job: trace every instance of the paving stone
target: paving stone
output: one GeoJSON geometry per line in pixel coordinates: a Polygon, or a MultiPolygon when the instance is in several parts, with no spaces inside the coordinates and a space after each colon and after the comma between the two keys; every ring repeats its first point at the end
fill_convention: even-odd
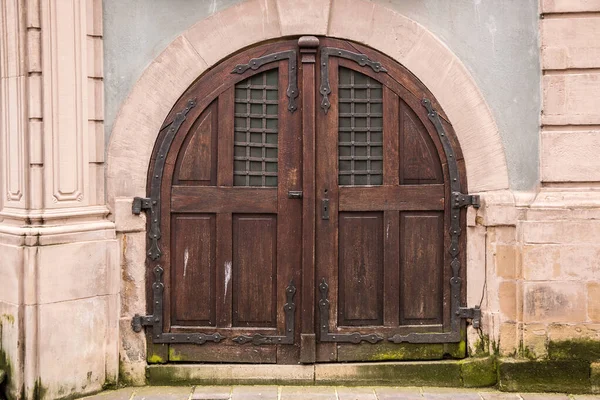
{"type": "Polygon", "coordinates": [[[484,400],[512,400],[521,399],[521,398],[518,394],[512,393],[487,392],[479,392],[479,394],[482,398],[484,400]]]}
{"type": "Polygon", "coordinates": [[[329,387],[309,386],[305,387],[293,386],[285,386],[281,388],[281,400],[303,400],[307,399],[322,400],[336,400],[336,393],[334,387],[329,387]]]}
{"type": "Polygon", "coordinates": [[[524,394],[520,394],[521,398],[525,400],[539,400],[543,399],[554,400],[570,400],[569,396],[565,394],[543,393],[522,393],[524,394]]]}
{"type": "Polygon", "coordinates": [[[376,395],[379,400],[413,400],[422,399],[421,389],[416,387],[383,387],[379,388],[375,388],[376,395]]]}
{"type": "Polygon", "coordinates": [[[453,388],[423,388],[423,398],[433,400],[452,400],[456,399],[465,400],[481,400],[481,396],[477,392],[473,390],[469,390],[453,388]]]}
{"type": "Polygon", "coordinates": [[[377,400],[377,398],[373,389],[373,388],[358,387],[354,388],[340,387],[342,388],[336,388],[337,394],[339,400],[377,400]]]}
{"type": "Polygon", "coordinates": [[[572,395],[571,399],[572,398],[574,400],[596,400],[600,399],[600,396],[596,395],[597,396],[591,395],[572,395]]]}
{"type": "Polygon", "coordinates": [[[196,386],[191,396],[190,400],[229,400],[231,396],[232,388],[228,386],[196,386]]]}
{"type": "Polygon", "coordinates": [[[127,389],[113,390],[107,391],[100,393],[96,395],[85,397],[81,400],[130,400],[135,389],[136,388],[125,388],[127,389]]]}
{"type": "Polygon", "coordinates": [[[192,391],[192,387],[187,386],[181,387],[155,386],[149,386],[134,390],[134,396],[132,400],[188,400],[192,391]]]}
{"type": "Polygon", "coordinates": [[[278,387],[274,386],[236,386],[233,388],[231,400],[278,400],[278,387]]]}

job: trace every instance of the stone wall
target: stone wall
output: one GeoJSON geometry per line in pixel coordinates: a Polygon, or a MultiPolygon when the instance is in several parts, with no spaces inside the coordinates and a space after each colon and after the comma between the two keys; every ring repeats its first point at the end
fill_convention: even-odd
{"type": "Polygon", "coordinates": [[[580,0],[540,0],[540,52],[542,73],[541,154],[541,183],[537,193],[514,192],[503,199],[488,199],[488,203],[478,214],[470,229],[479,232],[486,230],[486,246],[487,290],[484,303],[488,320],[488,332],[503,356],[513,355],[537,359],[556,357],[556,349],[566,345],[584,348],[586,343],[597,347],[600,340],[600,247],[598,243],[600,232],[600,160],[597,156],[600,145],[600,116],[598,105],[600,90],[600,43],[597,39],[600,28],[600,2],[580,0]]]}
{"type": "MultiPolygon", "coordinates": [[[[458,58],[443,40],[452,28],[428,29],[397,11],[411,7],[411,2],[346,0],[255,0],[214,2],[187,32],[173,25],[166,49],[154,43],[152,58],[141,60],[127,90],[111,100],[120,102],[108,150],[104,151],[104,56],[103,45],[102,1],[98,0],[6,0],[0,3],[0,254],[0,363],[10,371],[9,391],[14,398],[56,398],[97,391],[109,383],[145,384],[146,337],[130,330],[131,316],[145,313],[145,218],[131,214],[131,198],[146,195],[146,175],[150,154],[163,119],[182,92],[209,67],[245,46],[289,35],[317,34],[344,37],[383,51],[415,73],[440,101],[456,130],[465,156],[470,191],[481,194],[483,207],[468,212],[467,306],[482,305],[483,331],[468,330],[471,353],[486,350],[507,357],[555,360],[566,349],[597,349],[600,338],[600,180],[599,146],[600,50],[597,38],[600,27],[600,0],[540,0],[540,51],[541,69],[533,74],[515,68],[514,75],[537,82],[540,73],[542,102],[527,109],[542,109],[539,156],[531,136],[523,148],[519,130],[505,131],[519,125],[519,117],[503,111],[488,88],[495,70],[491,64],[484,75],[473,78],[473,69],[461,61],[481,55],[466,46],[458,58]],[[539,158],[541,179],[533,190],[530,168],[539,158]]],[[[539,102],[536,92],[526,91],[531,102],[539,102]]],[[[122,32],[114,24],[105,24],[114,30],[108,35],[122,32]]],[[[525,128],[523,135],[539,134],[525,128]]],[[[116,1],[104,0],[105,8],[116,1]]]]}

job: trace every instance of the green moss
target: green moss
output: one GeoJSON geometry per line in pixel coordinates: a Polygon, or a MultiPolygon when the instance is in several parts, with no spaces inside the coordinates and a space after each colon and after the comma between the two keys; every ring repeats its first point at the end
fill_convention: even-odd
{"type": "Polygon", "coordinates": [[[461,361],[461,370],[463,385],[466,387],[487,387],[495,385],[497,381],[497,374],[495,357],[487,357],[485,358],[472,358],[461,361]]]}
{"type": "Polygon", "coordinates": [[[166,363],[166,360],[165,360],[160,356],[156,354],[152,354],[148,356],[148,360],[147,360],[149,364],[162,364],[166,363]]]}
{"type": "Polygon", "coordinates": [[[14,316],[10,314],[2,314],[2,316],[0,318],[1,319],[11,324],[14,324],[14,316]]]}
{"type": "Polygon", "coordinates": [[[183,357],[177,353],[175,349],[173,347],[169,347],[169,361],[174,362],[180,361],[184,361],[183,357]]]}
{"type": "Polygon", "coordinates": [[[506,359],[499,360],[498,373],[498,377],[499,389],[503,391],[546,392],[561,392],[568,391],[572,393],[583,393],[591,391],[590,378],[590,362],[582,360],[563,360],[559,361],[549,360],[523,360],[506,359]]]}
{"type": "Polygon", "coordinates": [[[600,360],[600,341],[588,339],[579,339],[577,340],[555,341],[550,341],[548,344],[548,357],[553,360],[586,360],[591,361],[600,360]]]}

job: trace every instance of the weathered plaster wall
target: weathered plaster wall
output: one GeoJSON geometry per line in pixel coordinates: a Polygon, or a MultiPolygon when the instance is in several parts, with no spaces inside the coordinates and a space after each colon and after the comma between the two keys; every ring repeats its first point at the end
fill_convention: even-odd
{"type": "MultiPolygon", "coordinates": [[[[538,150],[540,101],[539,88],[540,78],[538,44],[538,21],[537,0],[505,1],[501,0],[375,0],[374,1],[399,12],[420,23],[443,40],[468,68],[478,84],[496,119],[506,152],[511,188],[520,190],[533,188],[538,180],[538,150]]],[[[125,2],[118,0],[104,0],[105,104],[105,128],[107,141],[120,106],[145,68],[170,42],[196,22],[241,0],[209,0],[192,2],[187,0],[135,0],[125,2]]]]}

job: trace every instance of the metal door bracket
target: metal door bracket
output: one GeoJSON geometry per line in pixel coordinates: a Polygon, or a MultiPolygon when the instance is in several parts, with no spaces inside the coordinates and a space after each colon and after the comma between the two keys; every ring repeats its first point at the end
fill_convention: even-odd
{"type": "Polygon", "coordinates": [[[456,313],[459,318],[466,319],[472,319],[472,324],[475,329],[479,329],[481,322],[481,311],[479,305],[472,308],[460,307],[456,313]]]}
{"type": "Polygon", "coordinates": [[[322,107],[326,114],[331,105],[328,97],[331,92],[331,89],[329,79],[329,57],[332,56],[343,58],[356,62],[362,67],[370,67],[375,73],[383,72],[387,72],[387,69],[383,67],[381,63],[370,59],[366,54],[356,53],[343,49],[328,47],[323,47],[321,50],[321,81],[320,92],[322,96],[321,109],[322,107]]]}
{"type": "Polygon", "coordinates": [[[132,213],[136,215],[140,215],[141,211],[148,211],[152,209],[151,200],[150,198],[134,197],[132,207],[132,213]]]}
{"type": "Polygon", "coordinates": [[[248,69],[256,70],[266,64],[288,59],[288,86],[286,94],[289,100],[288,110],[293,113],[298,107],[296,103],[296,100],[299,94],[297,82],[297,55],[295,50],[289,50],[285,51],[279,52],[260,57],[251,59],[248,64],[239,64],[235,66],[231,73],[234,74],[244,74],[248,69]]]}
{"type": "Polygon", "coordinates": [[[292,279],[286,290],[286,304],[284,305],[285,321],[285,335],[279,336],[270,336],[261,334],[247,335],[241,335],[232,339],[235,343],[242,344],[251,343],[255,345],[266,345],[289,344],[294,344],[295,326],[295,314],[296,306],[293,300],[296,292],[296,288],[292,279]]]}
{"type": "Polygon", "coordinates": [[[320,296],[321,296],[319,303],[320,319],[320,325],[319,329],[320,333],[319,342],[328,342],[349,343],[358,344],[364,341],[372,344],[376,344],[384,339],[383,337],[377,334],[368,334],[364,335],[357,332],[346,334],[342,334],[330,333],[328,328],[329,326],[329,312],[330,304],[327,298],[328,292],[328,286],[324,278],[319,285],[320,296]]]}
{"type": "Polygon", "coordinates": [[[459,208],[471,206],[475,208],[480,208],[480,195],[468,195],[458,192],[452,192],[452,208],[459,208]]]}

